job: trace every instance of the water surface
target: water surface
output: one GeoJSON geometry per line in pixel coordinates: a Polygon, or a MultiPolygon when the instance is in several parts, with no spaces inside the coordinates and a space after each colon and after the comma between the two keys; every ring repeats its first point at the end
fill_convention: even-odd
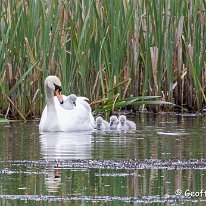
{"type": "Polygon", "coordinates": [[[55,133],[45,133],[40,135],[38,129],[38,121],[28,122],[26,124],[18,123],[0,124],[0,201],[1,205],[135,205],[151,203],[155,205],[163,205],[166,203],[174,205],[181,205],[191,203],[198,205],[206,201],[206,150],[205,123],[206,117],[200,116],[165,114],[156,115],[148,114],[143,115],[138,115],[132,118],[137,124],[137,131],[124,133],[122,132],[105,132],[101,133],[97,132],[55,133]]]}

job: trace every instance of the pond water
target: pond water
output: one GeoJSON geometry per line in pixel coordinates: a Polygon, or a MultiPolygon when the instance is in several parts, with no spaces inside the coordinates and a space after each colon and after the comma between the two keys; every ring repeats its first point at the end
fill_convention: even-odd
{"type": "Polygon", "coordinates": [[[137,124],[137,131],[124,133],[118,132],[106,132],[102,133],[90,132],[62,133],[51,133],[39,134],[38,127],[38,121],[28,122],[25,124],[15,122],[7,124],[0,124],[0,205],[54,205],[54,206],[65,205],[142,205],[150,203],[153,205],[185,205],[192,204],[196,205],[205,204],[206,200],[206,121],[206,116],[163,114],[156,115],[150,114],[136,115],[133,119],[137,124]]]}

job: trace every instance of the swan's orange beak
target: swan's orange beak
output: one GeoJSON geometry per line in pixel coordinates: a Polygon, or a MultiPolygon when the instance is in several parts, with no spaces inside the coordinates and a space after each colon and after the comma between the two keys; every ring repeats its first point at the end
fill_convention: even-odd
{"type": "Polygon", "coordinates": [[[64,103],[63,98],[61,94],[61,90],[60,92],[58,88],[55,92],[56,95],[58,100],[60,103],[61,104],[63,104],[64,103]]]}

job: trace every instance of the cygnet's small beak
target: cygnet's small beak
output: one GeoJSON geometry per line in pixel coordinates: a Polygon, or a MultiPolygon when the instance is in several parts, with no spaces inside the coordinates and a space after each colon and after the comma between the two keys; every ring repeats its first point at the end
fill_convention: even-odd
{"type": "Polygon", "coordinates": [[[75,101],[73,102],[74,106],[76,106],[76,102],[75,101]]]}
{"type": "Polygon", "coordinates": [[[63,104],[64,103],[63,98],[61,94],[61,90],[60,92],[58,88],[55,92],[56,95],[58,100],[60,103],[61,104],[63,104]]]}

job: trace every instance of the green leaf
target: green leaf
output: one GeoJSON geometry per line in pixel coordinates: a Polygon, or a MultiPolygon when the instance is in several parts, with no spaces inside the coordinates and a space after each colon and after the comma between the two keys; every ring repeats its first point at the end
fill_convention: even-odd
{"type": "Polygon", "coordinates": [[[25,77],[31,72],[39,61],[39,60],[29,68],[20,78],[19,80],[18,78],[18,81],[16,83],[11,89],[8,93],[7,95],[8,97],[14,93],[14,92],[20,84],[25,77]]]}
{"type": "Polygon", "coordinates": [[[4,118],[0,118],[0,123],[9,123],[9,120],[4,118]]]}

